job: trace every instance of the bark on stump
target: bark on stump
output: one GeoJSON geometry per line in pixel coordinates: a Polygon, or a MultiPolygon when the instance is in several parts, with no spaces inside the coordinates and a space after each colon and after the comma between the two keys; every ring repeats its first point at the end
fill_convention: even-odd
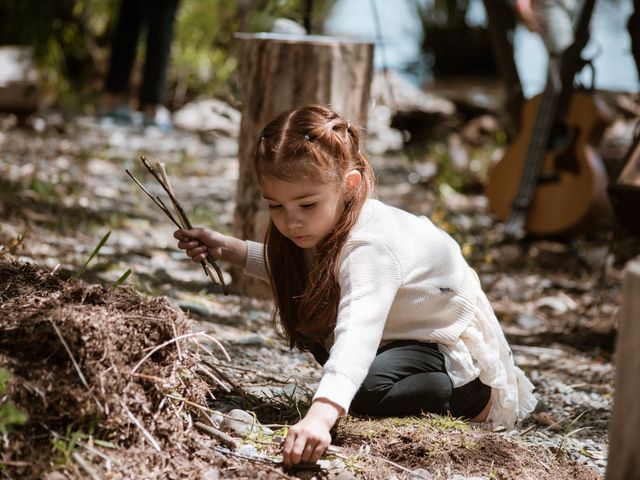
{"type": "MultiPolygon", "coordinates": [[[[234,233],[238,238],[263,241],[268,223],[268,213],[263,203],[253,167],[253,159],[256,142],[262,128],[279,114],[289,109],[313,103],[326,104],[355,125],[366,126],[367,111],[373,68],[373,44],[334,37],[277,35],[273,34],[239,34],[240,48],[240,67],[242,114],[239,138],[239,173],[234,220],[234,233]]],[[[232,269],[233,283],[231,287],[234,292],[257,297],[270,297],[270,288],[263,282],[243,275],[240,269],[232,269]]]]}
{"type": "Polygon", "coordinates": [[[640,445],[638,441],[638,432],[640,432],[640,406],[638,402],[638,393],[640,389],[640,256],[627,263],[623,284],[623,304],[619,317],[619,321],[615,360],[616,366],[614,402],[611,422],[609,428],[609,451],[606,480],[621,480],[640,479],[640,445]]]}

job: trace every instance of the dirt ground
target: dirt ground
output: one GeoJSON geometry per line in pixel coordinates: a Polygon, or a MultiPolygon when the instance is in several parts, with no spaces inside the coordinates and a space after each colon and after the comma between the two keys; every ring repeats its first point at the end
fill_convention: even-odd
{"type": "MultiPolygon", "coordinates": [[[[213,355],[191,335],[187,317],[159,298],[144,299],[129,287],[106,288],[85,283],[0,255],[1,320],[0,365],[13,373],[4,395],[29,417],[27,422],[4,437],[1,475],[6,478],[204,478],[208,471],[224,472],[224,477],[286,478],[275,459],[269,463],[216,453],[217,442],[193,427],[193,423],[210,411],[208,404],[221,390],[197,365],[203,361],[199,348],[216,363],[223,354],[213,355]],[[170,342],[183,336],[183,341],[170,342]]],[[[426,416],[422,418],[378,420],[349,418],[338,426],[334,442],[345,466],[363,478],[391,478],[427,465],[430,471],[497,478],[587,479],[598,478],[596,473],[544,448],[532,448],[498,434],[449,419],[426,416]]],[[[269,419],[290,420],[277,400],[252,405],[266,423],[269,419]]],[[[277,459],[277,446],[265,450],[277,459]]]]}
{"type": "MultiPolygon", "coordinates": [[[[0,406],[10,403],[29,417],[27,421],[0,431],[0,478],[363,478],[376,479],[403,478],[602,479],[607,457],[607,430],[613,393],[613,356],[622,274],[625,263],[639,253],[637,239],[619,226],[611,212],[589,231],[572,237],[504,243],[488,212],[478,178],[472,178],[457,193],[423,176],[424,167],[435,160],[428,155],[409,163],[401,156],[372,159],[378,173],[378,196],[387,202],[430,217],[454,235],[480,278],[513,348],[515,360],[535,383],[540,409],[510,433],[435,416],[404,419],[346,418],[334,430],[333,449],[320,470],[284,471],[279,462],[277,437],[302,414],[320,371],[308,354],[290,352],[270,327],[271,302],[234,295],[224,296],[174,248],[171,225],[123,173],[126,167],[144,177],[135,159],[139,153],[167,162],[177,196],[188,206],[193,222],[231,231],[236,164],[233,140],[182,132],[158,136],[116,128],[104,129],[85,119],[64,120],[45,116],[43,129],[16,128],[5,117],[0,139],[0,368],[10,374],[0,398],[0,406]],[[210,423],[215,411],[224,416],[234,407],[253,412],[265,429],[244,439],[239,450],[231,451],[196,425],[210,423]],[[91,262],[86,262],[107,230],[112,235],[91,262]],[[133,272],[122,286],[113,286],[129,267],[133,272]]],[[[472,160],[491,161],[496,151],[468,146],[472,160]]]]}

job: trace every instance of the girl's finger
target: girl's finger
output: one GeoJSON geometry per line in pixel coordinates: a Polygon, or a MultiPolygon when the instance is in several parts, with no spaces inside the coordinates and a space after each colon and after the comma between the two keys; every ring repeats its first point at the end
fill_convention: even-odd
{"type": "Polygon", "coordinates": [[[325,451],[327,447],[321,443],[317,445],[316,446],[309,460],[310,461],[314,463],[315,463],[320,459],[322,455],[325,451]]]}
{"type": "Polygon", "coordinates": [[[315,442],[313,442],[309,439],[307,441],[303,451],[301,455],[301,461],[309,462],[312,461],[315,451],[318,446],[315,442]]]}
{"type": "Polygon", "coordinates": [[[303,451],[304,451],[307,441],[306,437],[301,436],[297,436],[295,441],[291,450],[291,462],[295,464],[299,463],[301,460],[303,451]]]}
{"type": "Polygon", "coordinates": [[[201,245],[199,242],[195,241],[182,241],[178,242],[178,248],[185,249],[192,249],[201,245]]]}
{"type": "Polygon", "coordinates": [[[283,444],[283,463],[288,467],[292,466],[291,452],[296,439],[296,434],[292,433],[290,429],[286,438],[283,444]]]}

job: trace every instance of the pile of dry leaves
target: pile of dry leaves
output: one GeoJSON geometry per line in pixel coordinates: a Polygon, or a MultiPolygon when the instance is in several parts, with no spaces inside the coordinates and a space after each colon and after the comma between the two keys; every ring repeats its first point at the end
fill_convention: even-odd
{"type": "Polygon", "coordinates": [[[58,275],[29,264],[22,264],[0,255],[0,368],[11,373],[4,395],[28,416],[28,422],[5,435],[2,447],[0,476],[6,475],[10,478],[41,478],[56,467],[77,478],[102,476],[152,478],[164,472],[180,472],[180,476],[196,476],[216,463],[209,447],[216,442],[189,429],[210,394],[211,375],[204,374],[198,362],[200,349],[184,316],[159,298],[144,299],[130,288],[109,289],[95,285],[89,286],[76,279],[63,279],[58,275]]]}

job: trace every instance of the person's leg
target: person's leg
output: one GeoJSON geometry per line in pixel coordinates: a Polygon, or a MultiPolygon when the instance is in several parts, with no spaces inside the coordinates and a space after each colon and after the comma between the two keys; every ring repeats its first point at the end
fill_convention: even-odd
{"type": "Polygon", "coordinates": [[[633,13],[629,18],[627,26],[631,41],[631,51],[638,71],[638,75],[640,79],[640,0],[633,0],[633,13]]]}
{"type": "Polygon", "coordinates": [[[449,401],[453,388],[451,381],[445,370],[443,357],[436,345],[412,341],[396,341],[380,349],[372,364],[368,374],[354,398],[351,408],[353,412],[379,416],[419,414],[424,411],[435,413],[446,413],[449,408],[449,401]]]}
{"type": "Polygon", "coordinates": [[[133,67],[138,39],[142,23],[142,17],[141,4],[140,0],[122,0],[120,5],[115,32],[112,40],[111,55],[105,85],[106,92],[110,94],[124,94],[128,91],[131,74],[133,67]]]}
{"type": "Polygon", "coordinates": [[[477,379],[455,390],[445,368],[444,357],[436,345],[413,341],[398,341],[384,347],[378,353],[363,384],[357,393],[352,403],[351,410],[356,413],[378,416],[416,415],[424,412],[443,414],[449,412],[454,416],[473,418],[477,416],[488,403],[490,396],[490,388],[483,384],[477,379]]]}
{"type": "MultiPolygon", "coordinates": [[[[154,109],[163,103],[164,98],[166,78],[170,55],[171,44],[173,39],[175,19],[178,4],[178,0],[159,0],[153,1],[145,0],[146,18],[148,29],[146,45],[146,54],[144,66],[142,83],[139,96],[141,109],[150,108],[154,109]]],[[[149,111],[146,113],[154,113],[149,111]]]]}

